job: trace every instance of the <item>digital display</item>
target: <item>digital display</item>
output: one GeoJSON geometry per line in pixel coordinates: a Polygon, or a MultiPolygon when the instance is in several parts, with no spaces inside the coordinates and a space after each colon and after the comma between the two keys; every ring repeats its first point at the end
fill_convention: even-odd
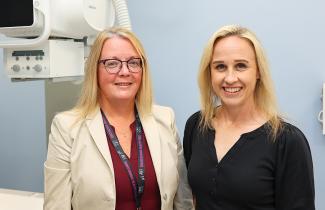
{"type": "Polygon", "coordinates": [[[0,27],[12,27],[27,26],[31,26],[33,23],[33,0],[2,0],[0,6],[0,27]]]}

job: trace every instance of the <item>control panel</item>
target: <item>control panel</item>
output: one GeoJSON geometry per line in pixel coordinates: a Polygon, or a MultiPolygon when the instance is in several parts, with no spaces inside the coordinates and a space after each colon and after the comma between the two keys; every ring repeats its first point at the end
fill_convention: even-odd
{"type": "Polygon", "coordinates": [[[39,74],[39,75],[43,74],[44,75],[48,74],[47,70],[47,66],[46,59],[44,59],[45,55],[45,51],[43,50],[24,50],[22,51],[18,50],[14,50],[11,52],[11,56],[7,57],[10,59],[7,62],[9,68],[9,72],[11,72],[11,75],[19,74],[20,75],[35,75],[39,74]]]}
{"type": "Polygon", "coordinates": [[[21,79],[28,78],[44,78],[65,77],[69,77],[82,76],[84,71],[84,47],[82,42],[78,42],[61,40],[48,40],[43,45],[36,48],[24,49],[25,50],[17,49],[4,49],[4,62],[6,67],[7,75],[11,78],[17,78],[21,79]]]}

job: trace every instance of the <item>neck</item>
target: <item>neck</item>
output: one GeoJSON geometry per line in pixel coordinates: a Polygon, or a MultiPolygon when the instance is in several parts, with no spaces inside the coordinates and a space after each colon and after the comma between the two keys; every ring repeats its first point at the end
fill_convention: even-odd
{"type": "Polygon", "coordinates": [[[103,99],[105,100],[100,100],[100,106],[103,111],[108,119],[109,122],[114,126],[130,125],[135,119],[135,114],[134,109],[135,103],[134,101],[124,102],[126,101],[120,102],[114,102],[116,103],[103,99]]]}
{"type": "Polygon", "coordinates": [[[217,110],[217,115],[219,119],[228,124],[237,125],[250,124],[250,123],[254,124],[255,123],[264,121],[264,117],[262,113],[258,110],[255,104],[248,104],[250,105],[245,105],[238,107],[228,107],[223,105],[218,109],[217,110]]]}

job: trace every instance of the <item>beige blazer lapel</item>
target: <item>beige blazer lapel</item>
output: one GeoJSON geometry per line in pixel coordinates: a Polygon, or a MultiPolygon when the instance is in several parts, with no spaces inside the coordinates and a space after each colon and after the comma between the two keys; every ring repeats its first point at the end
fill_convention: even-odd
{"type": "Polygon", "coordinates": [[[141,116],[139,113],[141,122],[146,138],[149,148],[154,167],[159,187],[161,188],[162,187],[162,183],[161,166],[162,168],[161,160],[162,156],[161,149],[161,141],[159,133],[156,122],[152,115],[141,116]]]}
{"type": "Polygon", "coordinates": [[[114,177],[114,172],[113,165],[109,148],[108,149],[107,139],[100,109],[98,108],[97,112],[94,115],[87,117],[86,123],[89,129],[89,131],[95,143],[106,162],[113,173],[113,179],[114,177]]]}

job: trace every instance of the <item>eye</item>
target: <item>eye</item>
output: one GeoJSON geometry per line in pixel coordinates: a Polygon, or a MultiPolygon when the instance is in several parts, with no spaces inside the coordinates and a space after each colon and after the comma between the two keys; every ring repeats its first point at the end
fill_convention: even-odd
{"type": "Polygon", "coordinates": [[[135,68],[136,67],[140,67],[141,65],[141,59],[135,58],[130,60],[129,59],[128,64],[129,66],[135,68]]]}
{"type": "Polygon", "coordinates": [[[239,71],[244,70],[247,68],[247,64],[243,63],[237,63],[236,65],[236,69],[241,70],[239,71]]]}
{"type": "Polygon", "coordinates": [[[117,60],[106,60],[104,64],[107,68],[115,68],[121,63],[117,60]]]}
{"type": "Polygon", "coordinates": [[[226,69],[226,65],[222,64],[217,64],[213,66],[213,70],[214,69],[218,71],[225,71],[226,69]]]}

